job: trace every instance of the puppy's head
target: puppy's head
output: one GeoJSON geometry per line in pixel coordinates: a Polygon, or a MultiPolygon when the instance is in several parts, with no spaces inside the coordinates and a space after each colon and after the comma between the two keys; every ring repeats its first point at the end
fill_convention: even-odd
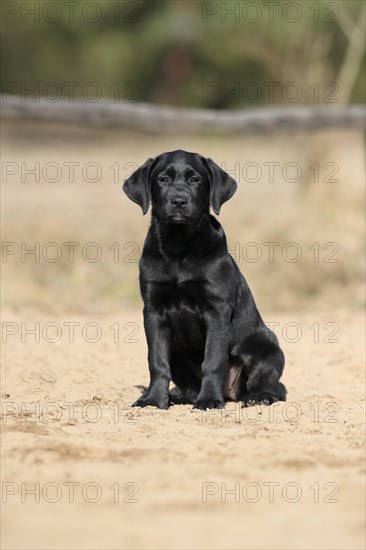
{"type": "Polygon", "coordinates": [[[221,205],[235,193],[237,186],[236,182],[212,160],[193,153],[178,150],[171,152],[164,153],[155,158],[150,158],[124,182],[123,190],[130,199],[140,205],[145,215],[151,202],[153,207],[164,222],[179,224],[186,223],[199,219],[206,210],[211,206],[215,213],[219,214],[221,205]]]}

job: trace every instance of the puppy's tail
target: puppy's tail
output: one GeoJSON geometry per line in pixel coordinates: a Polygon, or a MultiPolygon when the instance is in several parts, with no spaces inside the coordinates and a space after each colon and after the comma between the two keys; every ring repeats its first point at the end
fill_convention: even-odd
{"type": "Polygon", "coordinates": [[[279,401],[286,401],[287,391],[285,385],[280,382],[279,385],[279,401]]]}

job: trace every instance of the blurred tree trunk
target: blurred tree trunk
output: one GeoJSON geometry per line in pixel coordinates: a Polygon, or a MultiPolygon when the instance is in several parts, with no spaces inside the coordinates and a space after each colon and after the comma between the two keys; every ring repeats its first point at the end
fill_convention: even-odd
{"type": "Polygon", "coordinates": [[[337,81],[340,92],[340,99],[342,103],[348,103],[350,99],[355,82],[357,78],[362,60],[365,53],[365,31],[366,3],[362,2],[358,18],[359,23],[355,23],[352,19],[346,7],[347,3],[343,2],[343,8],[339,13],[339,25],[348,40],[348,45],[343,62],[339,71],[337,81]]]}

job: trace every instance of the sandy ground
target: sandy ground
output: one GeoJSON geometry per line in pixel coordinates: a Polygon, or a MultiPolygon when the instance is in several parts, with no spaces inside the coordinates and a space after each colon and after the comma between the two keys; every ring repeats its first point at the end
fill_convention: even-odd
{"type": "Polygon", "coordinates": [[[237,404],[228,404],[225,411],[194,412],[190,406],[173,406],[166,412],[152,408],[134,409],[129,405],[141,394],[138,385],[147,385],[146,347],[139,310],[126,311],[112,318],[78,317],[49,317],[30,310],[3,313],[3,341],[5,321],[8,335],[3,347],[2,412],[3,419],[2,494],[2,548],[7,549],[194,549],[364,549],[364,397],[362,347],[364,324],[362,313],[331,312],[313,315],[263,315],[267,322],[278,323],[275,329],[286,353],[287,365],[283,379],[288,389],[288,401],[274,406],[243,409],[237,404]],[[70,337],[70,322],[74,323],[74,337],[70,337]],[[36,335],[26,332],[36,327],[36,335]]]}
{"type": "Polygon", "coordinates": [[[14,251],[2,256],[2,524],[2,549],[86,549],[301,549],[364,549],[364,299],[364,136],[345,132],[288,137],[141,137],[122,132],[98,132],[57,127],[4,126],[2,153],[5,175],[2,187],[2,238],[14,251]],[[283,380],[288,390],[288,401],[266,408],[242,409],[239,404],[228,404],[225,411],[198,412],[187,406],[176,406],[167,411],[130,408],[148,381],[145,338],[143,333],[137,262],[149,221],[120,191],[127,173],[153,155],[177,148],[197,151],[235,171],[239,191],[219,215],[231,248],[252,290],[263,317],[276,331],[287,358],[283,380]],[[103,252],[100,262],[87,262],[81,253],[86,243],[96,242],[103,252]],[[46,261],[42,253],[49,242],[63,250],[59,262],[46,261]],[[298,262],[284,260],[283,251],[289,243],[295,243],[302,254],[298,262]],[[95,161],[102,177],[94,183],[83,175],[83,168],[95,161]],[[248,243],[254,243],[263,254],[258,261],[248,261],[243,253],[248,243]],[[283,176],[285,168],[295,164],[303,175],[297,182],[283,176]],[[79,243],[73,262],[64,254],[67,241],[79,243]],[[255,182],[245,175],[249,165],[257,167],[263,176],[255,182]],[[278,245],[273,263],[268,257],[267,242],[278,245]],[[22,247],[33,251],[39,245],[41,257],[23,256],[22,247]],[[274,180],[268,180],[268,162],[277,164],[274,180]],[[75,179],[65,169],[76,162],[75,179]],[[55,167],[61,171],[61,180],[53,181],[55,167]],[[320,166],[319,182],[314,179],[314,166],[320,166]],[[112,253],[117,243],[120,255],[117,261],[112,253]],[[41,176],[31,173],[37,165],[41,176]],[[47,178],[46,166],[53,166],[47,178]]]}

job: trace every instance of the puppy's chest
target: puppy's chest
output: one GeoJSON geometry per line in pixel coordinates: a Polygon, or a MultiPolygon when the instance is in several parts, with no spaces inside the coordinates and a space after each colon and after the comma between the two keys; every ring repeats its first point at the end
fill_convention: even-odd
{"type": "Polygon", "coordinates": [[[188,279],[174,279],[167,281],[155,281],[150,283],[150,299],[153,306],[162,313],[166,310],[171,310],[189,309],[197,311],[204,308],[206,297],[206,286],[204,281],[188,279]]]}

